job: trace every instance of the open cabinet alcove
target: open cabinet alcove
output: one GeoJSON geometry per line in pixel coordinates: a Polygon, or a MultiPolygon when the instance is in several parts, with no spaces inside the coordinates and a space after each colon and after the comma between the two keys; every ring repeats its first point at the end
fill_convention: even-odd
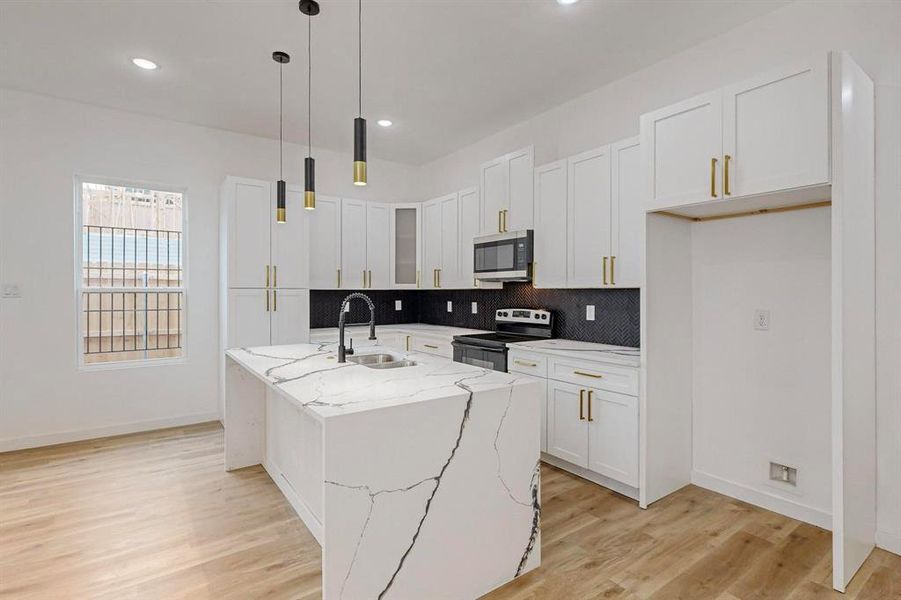
{"type": "MultiPolygon", "coordinates": [[[[687,203],[684,194],[669,206],[657,183],[668,173],[657,162],[665,149],[648,137],[661,134],[654,129],[677,109],[642,118],[642,145],[651,164],[645,231],[645,279],[641,307],[642,347],[640,454],[640,503],[643,507],[691,483],[833,530],[833,587],[843,592],[874,546],[876,513],[875,382],[874,98],[872,81],[846,53],[834,52],[822,63],[823,73],[809,68],[827,90],[824,164],[829,167],[825,183],[764,193],[722,195],[687,203]],[[794,483],[771,479],[771,463],[796,468],[794,483]]],[[[789,71],[761,80],[759,89],[803,71],[789,71]]],[[[710,190],[715,192],[718,181],[712,160],[710,190]]],[[[695,99],[678,109],[686,111],[705,104],[695,99]]],[[[734,159],[732,169],[742,169],[741,154],[734,159]]],[[[737,94],[725,88],[726,103],[737,94]]],[[[723,105],[722,114],[734,109],[723,105]]]]}

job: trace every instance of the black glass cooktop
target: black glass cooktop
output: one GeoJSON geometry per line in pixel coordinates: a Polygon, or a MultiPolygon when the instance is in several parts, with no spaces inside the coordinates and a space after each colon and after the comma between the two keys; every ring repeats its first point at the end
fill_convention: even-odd
{"type": "Polygon", "coordinates": [[[506,344],[512,343],[546,339],[545,337],[518,335],[494,332],[492,333],[478,334],[455,336],[453,341],[470,345],[500,348],[506,347],[506,344]]]}

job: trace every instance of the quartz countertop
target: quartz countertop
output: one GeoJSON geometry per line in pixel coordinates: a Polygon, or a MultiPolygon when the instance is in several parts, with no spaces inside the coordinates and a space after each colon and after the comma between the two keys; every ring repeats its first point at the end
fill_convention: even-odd
{"type": "Polygon", "coordinates": [[[542,340],[521,342],[508,344],[508,348],[525,350],[550,355],[604,362],[626,366],[640,367],[640,348],[618,346],[595,343],[561,339],[542,340]]]}
{"type": "Polygon", "coordinates": [[[337,363],[337,345],[333,343],[320,343],[229,349],[227,355],[246,369],[321,419],[428,400],[465,395],[472,391],[485,391],[508,387],[527,381],[515,375],[479,368],[424,353],[406,352],[368,341],[358,344],[356,355],[378,352],[386,352],[414,361],[416,365],[391,369],[374,369],[351,362],[337,363]]]}

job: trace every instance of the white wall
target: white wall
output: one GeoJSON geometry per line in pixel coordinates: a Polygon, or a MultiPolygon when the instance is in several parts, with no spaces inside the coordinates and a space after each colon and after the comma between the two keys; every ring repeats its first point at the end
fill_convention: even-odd
{"type": "Polygon", "coordinates": [[[831,527],[831,399],[829,371],[831,366],[830,209],[822,208],[787,213],[700,223],[692,225],[693,367],[693,479],[700,484],[827,527],[831,527]],[[769,460],[798,468],[798,487],[794,489],[769,481],[769,460]],[[771,321],[769,331],[754,330],[754,314],[757,309],[770,310],[771,321]]]}
{"type": "MultiPolygon", "coordinates": [[[[217,418],[218,314],[218,197],[220,181],[228,174],[273,180],[277,175],[277,143],[272,140],[210,129],[9,90],[0,90],[0,281],[20,284],[22,298],[0,300],[0,450],[157,426],[217,418]],[[187,187],[188,225],[187,249],[189,288],[187,323],[188,360],[184,364],[88,372],[77,370],[73,243],[73,177],[76,173],[187,187]]],[[[370,185],[363,189],[352,186],[351,156],[320,150],[313,152],[317,159],[317,189],[322,193],[394,201],[414,200],[409,184],[414,179],[415,169],[393,163],[370,161],[370,185]]],[[[302,184],[302,147],[286,147],[286,181],[302,184]]]]}
{"type": "Polygon", "coordinates": [[[428,197],[478,184],[479,164],[523,145],[534,144],[536,166],[639,133],[638,117],[643,113],[753,75],[795,58],[836,49],[848,50],[876,82],[877,126],[877,397],[879,417],[879,538],[882,545],[901,553],[901,333],[901,157],[901,1],[821,1],[798,1],[624,78],[575,99],[424,166],[421,196],[428,197]]]}

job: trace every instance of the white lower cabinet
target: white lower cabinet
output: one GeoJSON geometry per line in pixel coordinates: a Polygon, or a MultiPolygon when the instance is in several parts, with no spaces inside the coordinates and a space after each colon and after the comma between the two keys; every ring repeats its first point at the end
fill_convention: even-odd
{"type": "Polygon", "coordinates": [[[611,480],[629,487],[616,490],[627,493],[630,487],[634,493],[639,484],[638,468],[639,460],[638,368],[634,368],[515,349],[511,349],[508,355],[509,372],[543,381],[545,386],[541,436],[543,452],[568,464],[576,474],[590,478],[595,474],[600,483],[611,480]]]}
{"type": "Polygon", "coordinates": [[[584,468],[588,468],[589,443],[588,424],[584,416],[584,388],[571,384],[549,380],[547,388],[547,453],[584,468]]]}

